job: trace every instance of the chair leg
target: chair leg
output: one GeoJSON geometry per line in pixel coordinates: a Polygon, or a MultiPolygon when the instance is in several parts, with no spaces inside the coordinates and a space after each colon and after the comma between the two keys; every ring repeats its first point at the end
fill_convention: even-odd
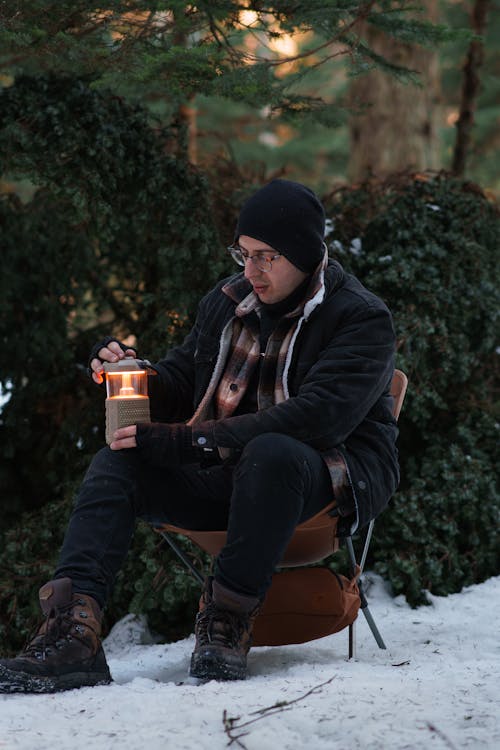
{"type": "Polygon", "coordinates": [[[380,649],[386,650],[386,646],[369,610],[368,606],[361,609],[365,617],[373,635],[380,649]]]}
{"type": "Polygon", "coordinates": [[[359,580],[358,585],[361,601],[361,609],[369,626],[374,637],[380,649],[386,649],[386,646],[372,616],[370,611],[368,607],[368,603],[366,598],[361,580],[359,580]]]}
{"type": "Polygon", "coordinates": [[[157,531],[169,545],[186,566],[197,581],[202,587],[204,586],[205,578],[193,564],[189,558],[171,537],[168,533],[160,528],[158,528],[157,531]]]}
{"type": "MultiPolygon", "coordinates": [[[[365,595],[361,578],[357,581],[361,600],[361,609],[379,648],[385,650],[386,646],[369,609],[367,600],[365,595]]],[[[366,559],[373,529],[374,521],[372,520],[369,525],[367,532],[362,555],[360,567],[362,573],[366,559]]],[[[352,537],[346,537],[346,543],[353,570],[355,570],[357,563],[353,544],[352,537]]],[[[354,633],[349,632],[349,658],[354,657],[355,653],[355,646],[354,633]]]]}
{"type": "Polygon", "coordinates": [[[371,540],[374,524],[374,520],[371,520],[368,527],[366,535],[364,544],[363,551],[360,563],[360,572],[363,572],[369,547],[371,540]]]}
{"type": "Polygon", "coordinates": [[[349,660],[356,660],[356,634],[355,627],[356,621],[355,621],[349,625],[349,657],[348,655],[349,660]]]}

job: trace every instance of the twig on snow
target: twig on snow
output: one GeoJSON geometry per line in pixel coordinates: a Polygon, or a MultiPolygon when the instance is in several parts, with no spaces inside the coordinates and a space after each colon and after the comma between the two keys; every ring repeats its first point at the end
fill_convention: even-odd
{"type": "Polygon", "coordinates": [[[249,716],[257,716],[255,718],[240,722],[241,717],[232,717],[228,716],[227,711],[223,710],[223,720],[224,730],[229,739],[228,747],[234,742],[240,747],[246,750],[246,747],[240,739],[247,735],[248,731],[243,732],[239,734],[234,734],[234,730],[240,730],[268,716],[285,711],[289,710],[292,705],[321,690],[324,686],[329,684],[335,679],[335,675],[322,683],[312,687],[311,689],[302,695],[290,701],[278,701],[272,705],[257,710],[250,713],[249,716]]]}
{"type": "Polygon", "coordinates": [[[450,739],[437,727],[431,723],[427,721],[426,723],[429,730],[433,732],[439,736],[451,750],[457,750],[456,746],[452,743],[450,739]]]}

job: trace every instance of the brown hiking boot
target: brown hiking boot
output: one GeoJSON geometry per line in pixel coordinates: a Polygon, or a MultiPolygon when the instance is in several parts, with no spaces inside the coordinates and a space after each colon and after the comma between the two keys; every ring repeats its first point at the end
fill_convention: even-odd
{"type": "Polygon", "coordinates": [[[226,588],[210,577],[206,583],[200,602],[200,606],[195,625],[196,644],[191,659],[190,676],[203,680],[229,680],[244,679],[247,675],[247,654],[251,646],[253,625],[259,611],[260,601],[256,598],[235,593],[226,588]]]}
{"type": "Polygon", "coordinates": [[[111,677],[99,637],[101,629],[101,611],[96,601],[89,596],[72,592],[72,583],[70,578],[61,578],[49,582],[40,589],[39,596],[41,606],[45,619],[22,652],[16,658],[0,660],[0,693],[50,693],[87,686],[111,683],[111,677]]]}

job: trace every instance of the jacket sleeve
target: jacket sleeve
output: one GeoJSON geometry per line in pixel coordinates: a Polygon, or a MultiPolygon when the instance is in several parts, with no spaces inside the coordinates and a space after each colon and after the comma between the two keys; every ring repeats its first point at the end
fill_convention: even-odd
{"type": "Polygon", "coordinates": [[[219,320],[224,322],[227,316],[232,314],[232,305],[220,291],[228,279],[223,279],[200,300],[194,325],[182,344],[171,349],[162,360],[152,366],[158,375],[150,377],[148,385],[151,403],[151,413],[153,421],[176,422],[184,421],[192,416],[197,396],[196,390],[204,380],[204,376],[209,375],[217,358],[220,342],[219,334],[212,331],[219,331],[219,320]]]}
{"type": "Polygon", "coordinates": [[[193,409],[193,400],[195,373],[195,356],[199,334],[201,301],[200,306],[194,326],[184,340],[182,344],[174,347],[168,351],[164,358],[151,366],[156,374],[149,377],[148,384],[152,421],[169,422],[183,421],[189,417],[193,409]]]}
{"type": "MultiPolygon", "coordinates": [[[[336,329],[317,360],[304,375],[297,394],[283,402],[252,414],[241,415],[202,423],[193,429],[193,439],[195,443],[200,440],[207,447],[243,448],[248,441],[260,434],[270,432],[285,433],[320,450],[342,444],[362,421],[380,397],[389,387],[394,369],[395,334],[390,313],[383,304],[371,304],[361,300],[336,329]]],[[[308,336],[307,326],[314,323],[307,323],[301,335],[308,336]]]]}
{"type": "Polygon", "coordinates": [[[149,377],[148,384],[152,420],[165,422],[176,421],[182,421],[192,409],[194,374],[194,354],[196,338],[196,332],[193,328],[184,341],[182,345],[175,347],[168,352],[164,359],[152,365],[152,369],[157,373],[149,377]]]}

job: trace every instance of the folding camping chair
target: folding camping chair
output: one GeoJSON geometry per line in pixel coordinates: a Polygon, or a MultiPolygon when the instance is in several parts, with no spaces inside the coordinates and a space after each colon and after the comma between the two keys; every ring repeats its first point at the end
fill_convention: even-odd
{"type": "MultiPolygon", "coordinates": [[[[315,598],[316,621],[303,628],[307,614],[287,613],[286,621],[293,620],[291,629],[286,636],[280,637],[279,626],[285,621],[281,610],[287,597],[286,576],[279,579],[273,599],[273,603],[269,604],[269,592],[254,627],[253,645],[283,645],[287,643],[300,643],[327,634],[321,630],[325,620],[323,599],[328,598],[328,587],[334,578],[326,568],[304,568],[294,580],[299,580],[303,591],[311,590],[312,572],[314,571],[316,588],[326,587],[315,598]]],[[[320,562],[339,549],[340,539],[336,536],[338,516],[334,500],[317,514],[297,527],[278,568],[296,568],[320,562]]],[[[346,545],[352,568],[352,581],[357,582],[356,593],[357,605],[350,619],[329,632],[335,632],[349,625],[349,658],[355,658],[355,620],[360,606],[378,646],[382,649],[386,647],[370,612],[360,577],[366,561],[374,524],[373,519],[367,527],[360,561],[358,565],[351,535],[341,539],[346,545]]],[[[214,559],[226,542],[226,531],[201,531],[185,529],[168,524],[161,524],[154,527],[203,587],[205,578],[172,537],[172,533],[185,536],[214,559]]],[[[393,415],[398,419],[406,392],[408,381],[403,371],[395,370],[390,391],[393,398],[393,415]]],[[[274,590],[275,577],[270,591],[274,590]]]]}

